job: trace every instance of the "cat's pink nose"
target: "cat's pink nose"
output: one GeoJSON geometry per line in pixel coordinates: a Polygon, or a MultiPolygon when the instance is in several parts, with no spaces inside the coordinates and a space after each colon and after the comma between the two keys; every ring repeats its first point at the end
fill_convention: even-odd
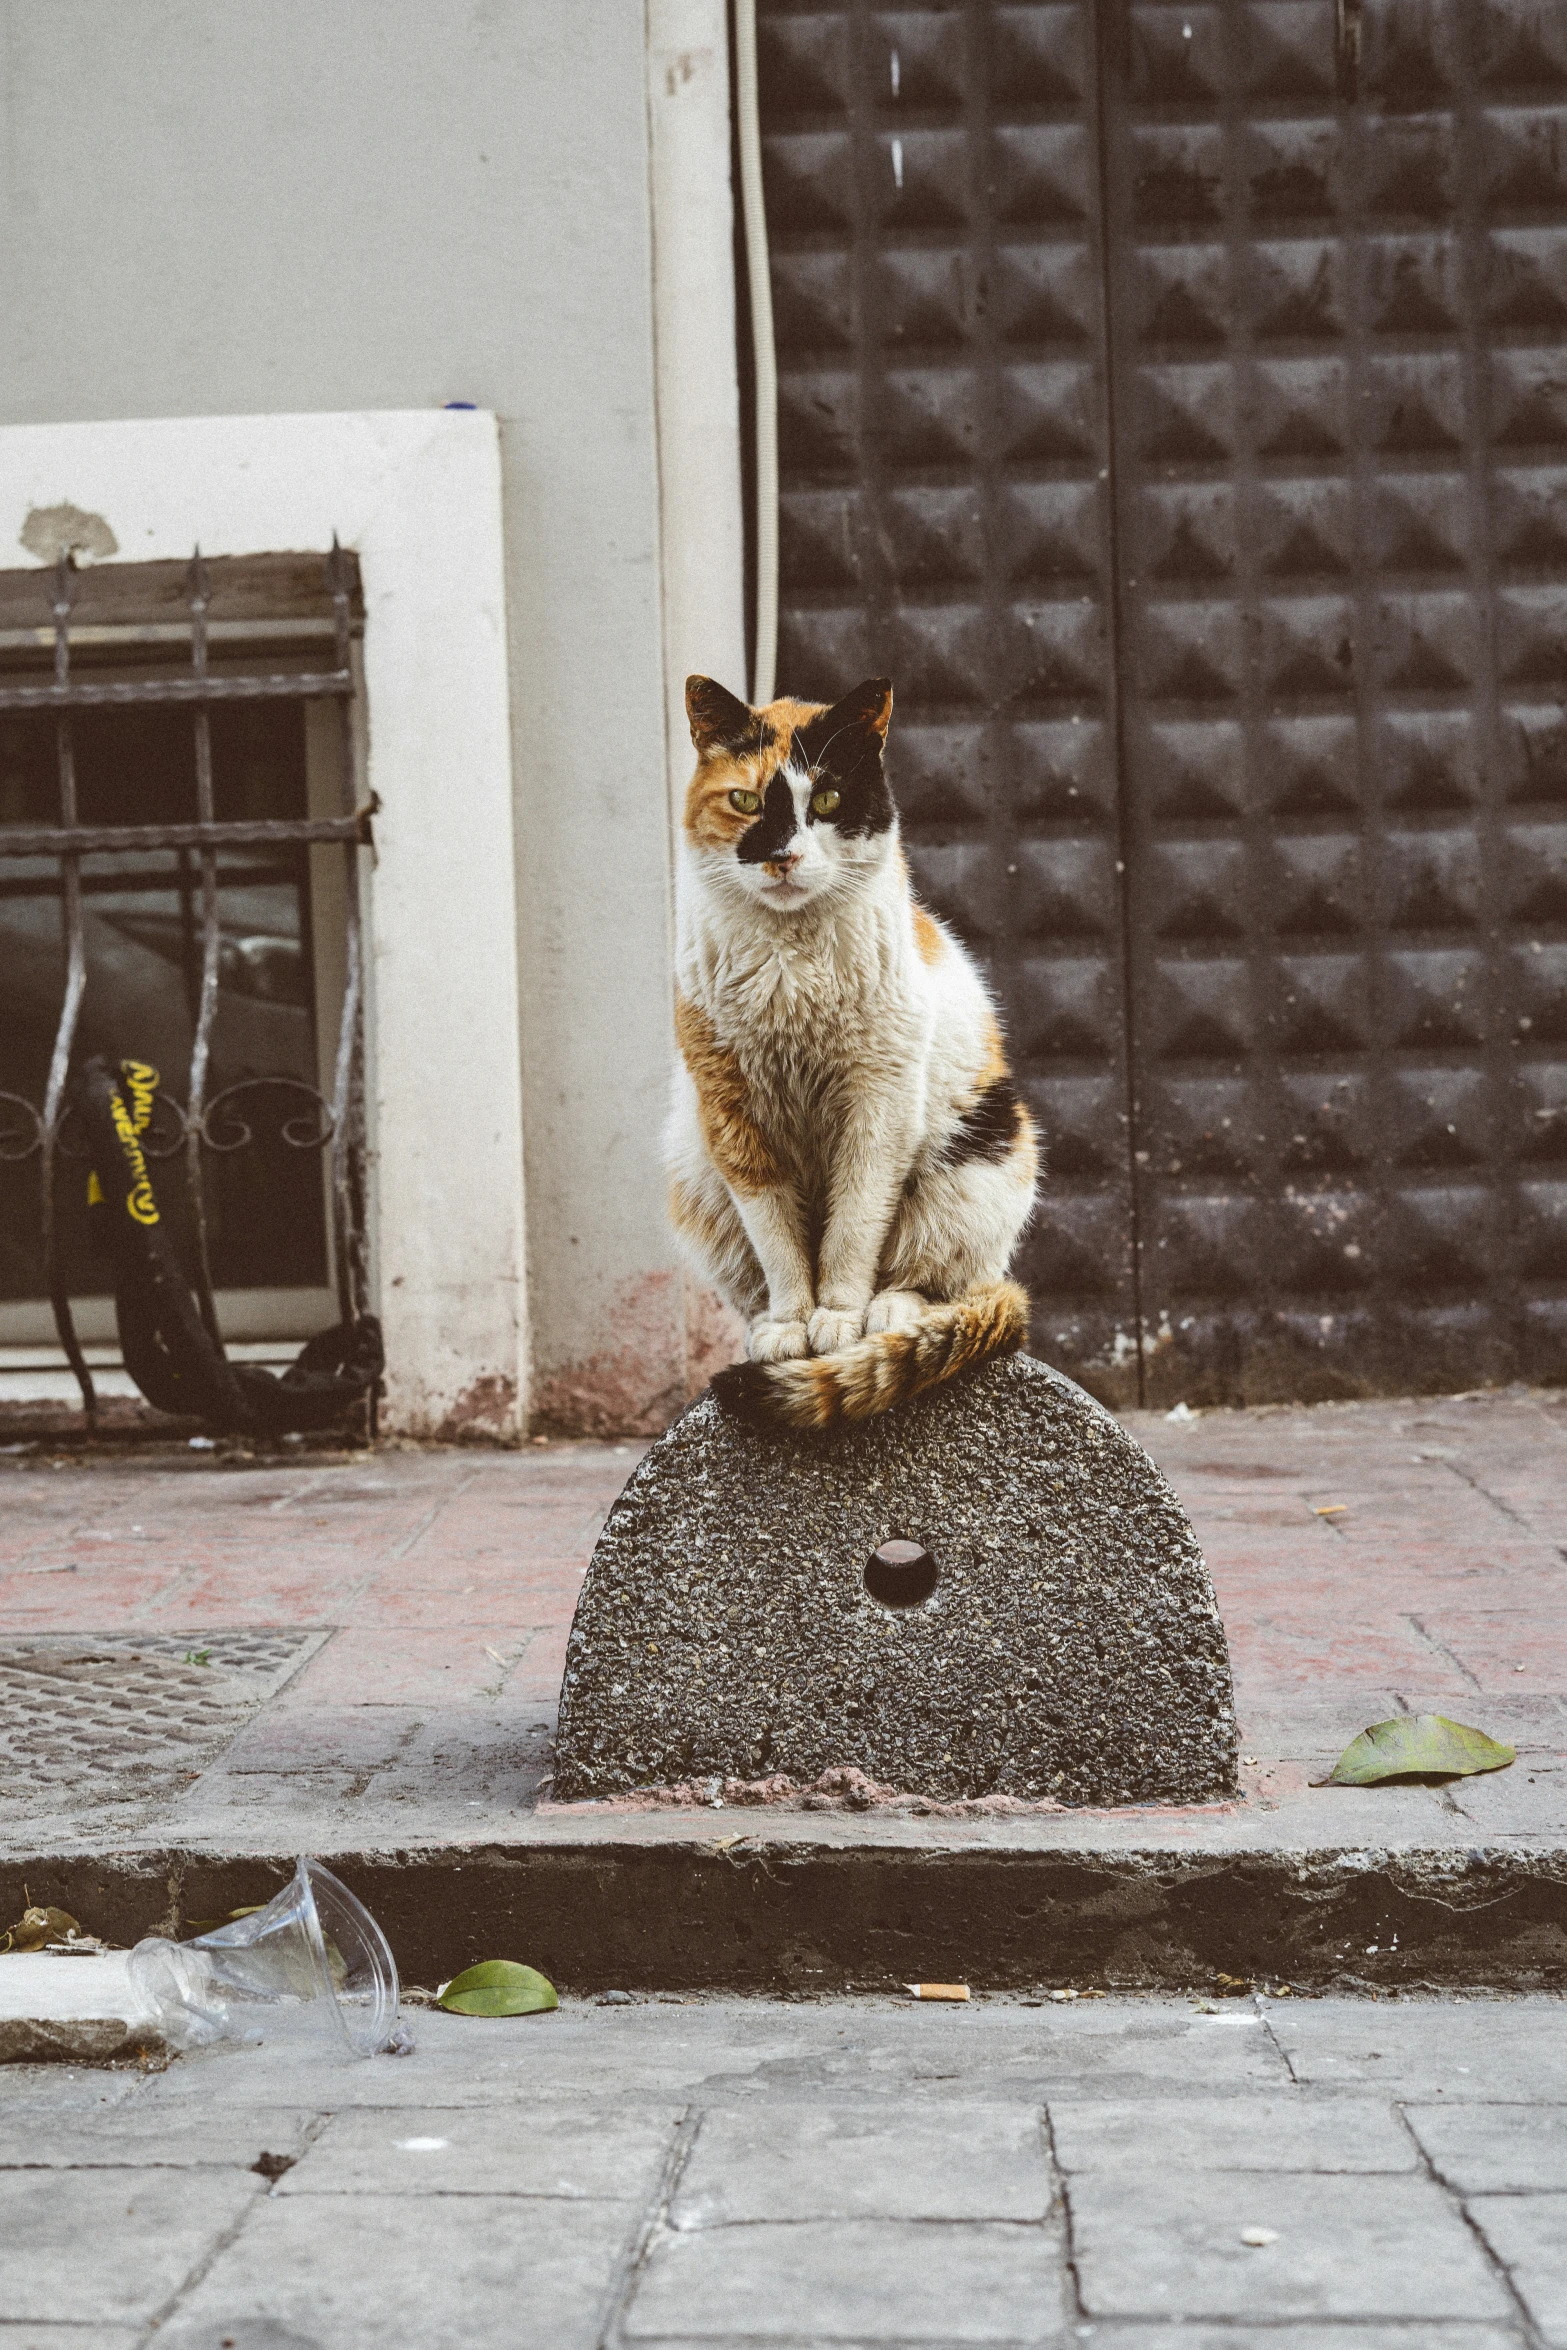
{"type": "Polygon", "coordinates": [[[787,878],[802,859],[799,853],[790,853],[782,856],[766,860],[764,869],[771,876],[777,878],[787,878]]]}

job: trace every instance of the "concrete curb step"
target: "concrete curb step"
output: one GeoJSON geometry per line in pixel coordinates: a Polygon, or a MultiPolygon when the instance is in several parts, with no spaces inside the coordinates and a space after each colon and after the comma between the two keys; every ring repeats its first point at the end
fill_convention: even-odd
{"type": "Polygon", "coordinates": [[[99,2064],[134,2057],[163,2056],[167,2050],[162,2032],[154,2024],[136,2021],[136,2003],[128,1983],[124,1951],[58,1957],[45,1953],[7,1953],[0,1957],[0,2064],[66,2061],[99,2064]]]}
{"type": "MultiPolygon", "coordinates": [[[[384,1926],[406,1983],[430,1986],[478,1959],[511,1955],[543,1968],[563,1991],[722,1991],[804,1995],[885,1989],[908,1980],[963,1980],[978,1990],[1066,1986],[1161,1990],[1212,1987],[1218,1978],[1298,1987],[1567,1989],[1567,1846],[1241,1849],[1221,1853],[1050,1846],[923,1835],[918,1844],[792,1827],[733,1832],[731,1812],[693,1832],[562,1834],[526,1841],[321,1852],[384,1926]]],[[[19,1915],[25,1887],[117,1946],[267,1898],[293,1871],[294,1853],[163,1849],[89,1855],[42,1852],[0,1862],[0,1917],[19,1915]]],[[[0,1982],[19,1960],[0,1956],[0,1982]]]]}

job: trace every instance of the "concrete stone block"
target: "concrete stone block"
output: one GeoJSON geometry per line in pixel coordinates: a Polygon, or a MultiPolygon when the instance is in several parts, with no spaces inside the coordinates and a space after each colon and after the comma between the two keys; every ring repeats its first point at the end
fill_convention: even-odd
{"type": "Polygon", "coordinates": [[[226,2337],[266,2350],[329,2345],[331,2350],[387,2350],[390,2344],[418,2345],[418,2350],[594,2350],[633,2219],[624,2204],[589,2203],[552,2205],[545,2220],[527,2199],[435,2196],[415,2211],[402,2195],[270,2197],[254,2211],[245,2230],[222,2252],[158,2337],[159,2350],[216,2350],[226,2337]]]}
{"type": "Polygon", "coordinates": [[[1070,2182],[1074,2257],[1084,2304],[1091,2316],[1194,2318],[1269,2322],[1299,2318],[1506,2319],[1512,2304],[1460,2214],[1426,2178],[1364,2178],[1277,2172],[1165,2174],[1139,2172],[1132,2178],[1093,2172],[1070,2182]],[[1272,2229],[1277,2239],[1258,2249],[1243,2243],[1242,2231],[1272,2229]]]}
{"type": "Polygon", "coordinates": [[[1341,1998],[1270,2005],[1269,2022],[1298,2081],[1328,2085],[1351,2082],[1417,2100],[1552,2100],[1567,2104],[1567,2035],[1561,2031],[1562,2004],[1558,1998],[1536,1996],[1497,2002],[1367,2001],[1341,1998]]]}
{"type": "Polygon", "coordinates": [[[1449,2103],[1407,2107],[1404,2116],[1437,2172],[1447,2184],[1462,2194],[1567,2191],[1567,2107],[1546,2105],[1461,2103],[1455,2099],[1449,2103]]]}
{"type": "Polygon", "coordinates": [[[214,2101],[179,2113],[147,2107],[137,2101],[91,2112],[56,2106],[42,2127],[36,2114],[24,2117],[0,2109],[0,2170],[44,2167],[55,2170],[114,2166],[184,2170],[226,2167],[248,2172],[263,2153],[297,2157],[303,2150],[311,2113],[300,2109],[228,2107],[214,2101]]]}
{"type": "Polygon", "coordinates": [[[1002,1361],[873,1421],[820,1433],[750,1430],[702,1398],[649,1451],[611,1512],[590,1565],[567,1651],[555,1786],[564,1799],[710,1776],[811,1782],[832,1766],[852,1765],[886,1786],[942,1799],[997,1793],[1091,1805],[1225,1796],[1234,1790],[1234,1718],[1227,1651],[1207,1571],[1184,1512],[1146,1454],[1082,1391],[1035,1359],[1002,1361]],[[879,1596],[872,1555],[892,1540],[924,1546],[936,1578],[879,1596]]]}
{"type": "Polygon", "coordinates": [[[735,2222],[873,2218],[919,2220],[1044,2220],[1051,2206],[1052,2188],[1038,2109],[945,2104],[935,2113],[926,2105],[899,2102],[871,2112],[861,2105],[767,2112],[711,2111],[705,2115],[670,2208],[670,2226],[687,2231],[735,2222]]]}
{"type": "Polygon", "coordinates": [[[1090,2104],[1050,2099],[1050,2122],[1057,2159],[1068,2174],[1095,2172],[1123,2174],[1130,2169],[1245,2172],[1252,2171],[1396,2172],[1416,2169],[1419,2155],[1388,2104],[1360,2098],[1311,2099],[1297,2092],[1268,2097],[1184,2098],[1178,2101],[1106,2100],[1090,2104]]]}
{"type": "Polygon", "coordinates": [[[298,2166],[280,2180],[283,2195],[380,2193],[410,2195],[505,2195],[569,2201],[608,2200],[641,2204],[656,2190],[678,2118],[677,2112],[550,2113],[530,2104],[484,2108],[421,2106],[417,2113],[360,2110],[334,2115],[298,2166]]]}
{"type": "Polygon", "coordinates": [[[1239,2336],[1230,2324],[1179,2323],[1164,2325],[1101,2323],[1076,2327],[1069,2337],[1073,2350],[1259,2350],[1275,2341],[1284,2350],[1348,2350],[1520,2350],[1520,2336],[1510,2325],[1483,2325],[1464,2318],[1450,2325],[1428,2321],[1417,2330],[1400,2323],[1292,2324],[1282,2336],[1239,2336]]]}
{"type": "Polygon", "coordinates": [[[1549,2350],[1567,2350],[1567,2193],[1474,2197],[1468,2205],[1470,2215],[1505,2268],[1549,2350]]]}
{"type": "Polygon", "coordinates": [[[0,2323],[85,2324],[144,2321],[178,2290],[197,2262],[243,2214],[262,2189],[262,2180],[247,2173],[153,2170],[128,2175],[122,2170],[71,2171],[39,2170],[0,2172],[0,2323]]]}
{"type": "Polygon", "coordinates": [[[752,2342],[866,2343],[932,2341],[947,2345],[1023,2341],[1042,2350],[1061,2339],[1064,2264],[1059,2234],[1049,2226],[850,2220],[725,2228],[662,2235],[652,2244],[623,2323],[627,2341],[679,2337],[706,2344],[738,2336],[752,2342]]]}

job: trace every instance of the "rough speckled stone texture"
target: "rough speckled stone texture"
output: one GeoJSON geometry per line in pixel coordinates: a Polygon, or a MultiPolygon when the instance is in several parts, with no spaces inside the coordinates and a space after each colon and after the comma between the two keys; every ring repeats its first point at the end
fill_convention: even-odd
{"type": "Polygon", "coordinates": [[[995,1793],[1096,1805],[1225,1797],[1235,1790],[1235,1729],[1228,1654],[1209,1576],[1187,1518],[1151,1459],[1091,1397],[1040,1362],[1018,1356],[861,1426],[809,1435],[751,1430],[702,1398],[653,1446],[614,1505],[592,1559],[568,1645],[556,1763],[555,1793],[566,1800],[713,1775],[811,1781],[830,1766],[853,1765],[885,1785],[944,1800],[995,1793]],[[897,1536],[926,1543],[942,1570],[935,1593],[920,1607],[890,1610],[866,1595],[863,1569],[877,1545],[897,1536]]]}

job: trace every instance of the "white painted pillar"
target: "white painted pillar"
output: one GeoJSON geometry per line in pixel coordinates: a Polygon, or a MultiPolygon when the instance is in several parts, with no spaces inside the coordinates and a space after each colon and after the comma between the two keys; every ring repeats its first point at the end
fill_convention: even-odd
{"type": "MultiPolygon", "coordinates": [[[[666,748],[672,841],[677,862],[682,802],[695,763],[685,709],[685,680],[694,671],[714,676],[744,697],[747,679],[744,549],[731,171],[728,47],[725,0],[647,0],[650,161],[653,232],[655,358],[662,556],[666,748]]],[[[694,1394],[717,1367],[744,1352],[741,1325],[717,1295],[687,1276],[685,1283],[686,1386],[694,1394]]]]}
{"type": "Polygon", "coordinates": [[[653,222],[655,351],[662,536],[667,741],[675,822],[694,763],[684,705],[685,678],[694,670],[712,675],[743,697],[746,685],[743,534],[726,16],[724,0],[648,0],[648,63],[653,222]]]}

